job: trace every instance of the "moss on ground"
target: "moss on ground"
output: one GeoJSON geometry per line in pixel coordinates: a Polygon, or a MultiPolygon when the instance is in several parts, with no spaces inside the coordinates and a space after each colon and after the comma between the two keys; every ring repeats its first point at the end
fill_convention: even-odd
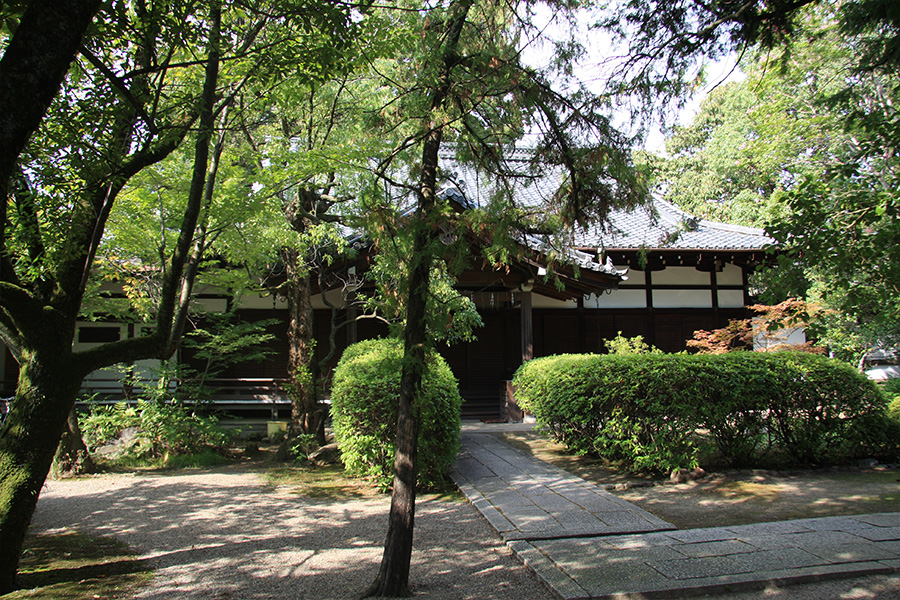
{"type": "Polygon", "coordinates": [[[72,530],[60,533],[32,535],[26,537],[24,550],[19,566],[19,590],[0,597],[4,600],[36,599],[41,600],[79,600],[86,599],[113,600],[130,598],[152,578],[152,571],[149,565],[136,557],[134,551],[121,542],[111,538],[87,536],[72,530]]]}

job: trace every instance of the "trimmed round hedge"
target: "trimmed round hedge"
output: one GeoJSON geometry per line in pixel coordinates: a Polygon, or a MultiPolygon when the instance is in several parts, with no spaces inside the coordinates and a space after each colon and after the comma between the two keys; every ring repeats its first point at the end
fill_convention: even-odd
{"type": "Polygon", "coordinates": [[[637,471],[665,471],[698,466],[699,456],[714,454],[731,466],[758,466],[774,454],[793,464],[827,464],[865,457],[896,459],[900,453],[900,426],[886,415],[886,400],[875,385],[846,364],[809,353],[767,353],[737,352],[723,355],[562,355],[533,360],[522,366],[514,377],[517,401],[558,439],[574,450],[618,461],[637,471]]]}
{"type": "MultiPolygon", "coordinates": [[[[392,486],[397,412],[403,354],[402,341],[394,339],[373,339],[353,344],[346,349],[334,372],[331,400],[331,411],[334,434],[341,453],[341,459],[348,474],[374,479],[382,490],[392,486]]],[[[417,488],[424,489],[436,487],[444,481],[446,473],[458,456],[461,425],[461,400],[456,379],[442,357],[432,351],[428,356],[423,382],[423,395],[414,407],[419,417],[418,466],[417,488]]]]}

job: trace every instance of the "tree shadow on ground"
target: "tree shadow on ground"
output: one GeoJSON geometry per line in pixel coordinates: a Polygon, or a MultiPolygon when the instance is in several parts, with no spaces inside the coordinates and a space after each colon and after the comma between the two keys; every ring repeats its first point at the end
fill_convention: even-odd
{"type": "MultiPolygon", "coordinates": [[[[153,581],[138,597],[142,599],[183,598],[300,599],[350,598],[364,590],[376,575],[387,525],[389,497],[333,499],[308,498],[267,483],[253,474],[219,469],[210,471],[160,475],[104,476],[74,481],[50,481],[40,499],[32,526],[34,531],[56,531],[63,527],[92,535],[111,536],[136,548],[144,561],[157,570],[153,581]]],[[[496,535],[469,504],[433,498],[418,505],[411,583],[414,591],[429,598],[479,598],[484,589],[522,589],[522,598],[545,598],[547,591],[503,547],[496,535]]]]}

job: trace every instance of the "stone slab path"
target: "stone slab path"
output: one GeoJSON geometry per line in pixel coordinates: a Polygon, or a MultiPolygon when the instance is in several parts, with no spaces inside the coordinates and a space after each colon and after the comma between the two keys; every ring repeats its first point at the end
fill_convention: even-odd
{"type": "Polygon", "coordinates": [[[535,459],[505,443],[491,433],[465,433],[462,438],[462,449],[453,474],[455,482],[506,541],[566,538],[672,530],[674,526],[601,488],[552,465],[535,459]]]}
{"type": "Polygon", "coordinates": [[[900,512],[799,520],[738,526],[682,530],[592,484],[518,450],[481,428],[463,432],[461,454],[453,475],[457,485],[519,557],[564,600],[615,598],[663,598],[760,589],[772,583],[781,585],[839,578],[900,572],[900,512]]]}

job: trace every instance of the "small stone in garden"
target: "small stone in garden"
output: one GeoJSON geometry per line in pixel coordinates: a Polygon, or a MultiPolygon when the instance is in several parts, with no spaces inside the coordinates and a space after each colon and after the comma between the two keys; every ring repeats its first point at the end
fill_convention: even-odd
{"type": "Polygon", "coordinates": [[[310,455],[310,458],[313,462],[327,464],[337,464],[340,460],[340,452],[336,443],[331,443],[321,447],[310,455]]]}
{"type": "Polygon", "coordinates": [[[704,469],[698,467],[691,470],[677,469],[673,470],[670,476],[670,481],[677,483],[684,483],[688,481],[693,481],[704,478],[707,475],[704,469]]]}

